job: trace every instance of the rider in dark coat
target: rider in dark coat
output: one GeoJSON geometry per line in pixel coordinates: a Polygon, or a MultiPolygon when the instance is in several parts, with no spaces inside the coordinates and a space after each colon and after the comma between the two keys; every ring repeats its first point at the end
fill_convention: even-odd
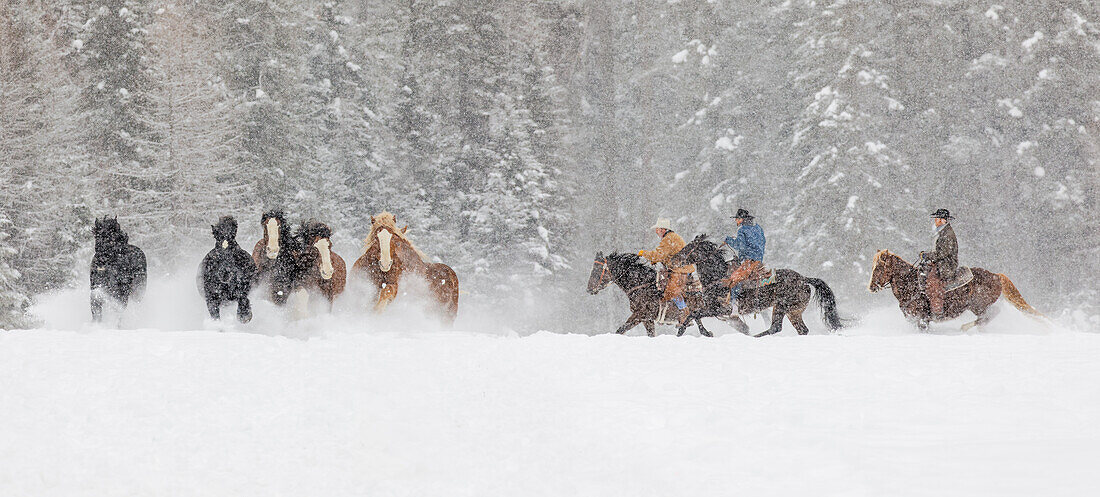
{"type": "Polygon", "coordinates": [[[934,251],[921,253],[922,262],[925,266],[926,279],[925,284],[932,313],[937,316],[942,316],[945,294],[945,284],[954,279],[958,268],[958,246],[957,239],[949,220],[953,219],[947,209],[939,209],[931,215],[936,227],[934,242],[934,251]]]}

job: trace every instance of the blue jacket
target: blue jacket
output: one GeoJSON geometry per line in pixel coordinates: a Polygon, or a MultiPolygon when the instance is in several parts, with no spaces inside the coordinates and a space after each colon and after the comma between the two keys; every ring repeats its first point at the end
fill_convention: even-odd
{"type": "Polygon", "coordinates": [[[738,230],[736,238],[726,236],[725,243],[735,250],[741,258],[750,260],[763,261],[766,240],[762,228],[759,226],[745,221],[738,230]]]}

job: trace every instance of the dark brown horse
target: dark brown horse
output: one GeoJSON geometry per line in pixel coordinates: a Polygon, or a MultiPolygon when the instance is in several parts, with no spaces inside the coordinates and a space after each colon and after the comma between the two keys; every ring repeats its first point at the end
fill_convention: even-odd
{"type": "Polygon", "coordinates": [[[346,264],[342,257],[332,250],[331,229],[324,223],[314,220],[310,220],[303,224],[300,230],[300,236],[305,245],[302,262],[306,270],[304,275],[306,287],[316,289],[328,300],[330,311],[336,297],[343,292],[346,286],[346,264]]]}
{"type": "MultiPolygon", "coordinates": [[[[590,294],[595,295],[612,283],[620,287],[628,297],[631,313],[624,324],[617,329],[614,333],[622,334],[640,324],[644,325],[648,336],[655,337],[655,322],[659,315],[663,294],[663,290],[657,286],[657,271],[640,260],[638,255],[612,253],[605,256],[599,251],[595,258],[587,289],[590,294]]],[[[681,332],[687,325],[692,310],[705,304],[698,293],[689,292],[685,294],[687,308],[681,310],[671,305],[665,317],[681,322],[681,332]]],[[[713,336],[696,317],[695,322],[703,336],[713,336]]]]}
{"type": "MultiPolygon", "coordinates": [[[[281,211],[268,211],[261,216],[261,224],[264,231],[263,238],[255,245],[252,256],[257,268],[256,284],[265,284],[269,286],[271,300],[278,305],[284,305],[292,293],[302,293],[300,299],[307,299],[304,294],[306,269],[304,253],[305,247],[302,240],[292,232],[281,211]]],[[[299,310],[304,312],[302,303],[299,310]]]]}
{"type": "MultiPolygon", "coordinates": [[[[812,296],[816,293],[816,300],[821,310],[823,322],[832,330],[840,329],[844,324],[837,311],[835,297],[831,289],[822,279],[806,277],[790,269],[775,269],[774,283],[742,291],[737,301],[739,314],[744,315],[755,313],[771,308],[773,320],[769,329],[755,336],[760,337],[781,332],[785,316],[800,335],[806,335],[809,331],[802,318],[802,314],[809,304],[812,296]]],[[[722,255],[724,247],[707,240],[707,235],[698,236],[672,257],[672,264],[695,264],[705,291],[706,304],[693,309],[692,319],[707,317],[725,318],[733,309],[729,304],[729,288],[719,283],[727,275],[731,266],[722,255]]],[[[748,326],[736,315],[730,320],[741,333],[748,334],[748,326]]],[[[684,325],[678,333],[683,334],[684,325]]]]}
{"type": "Polygon", "coordinates": [[[918,268],[887,250],[880,250],[874,258],[869,289],[873,293],[889,286],[898,302],[900,309],[907,318],[917,323],[920,329],[926,329],[930,321],[943,321],[957,318],[966,311],[972,312],[978,319],[961,327],[965,330],[988,323],[997,313],[998,309],[992,306],[1002,295],[1017,309],[1032,316],[1043,317],[1040,313],[1027,303],[1009,278],[1003,274],[996,274],[980,268],[972,267],[973,278],[969,283],[946,293],[944,301],[944,312],[942,316],[933,315],[926,295],[920,290],[918,268]]]}
{"type": "Polygon", "coordinates": [[[445,264],[428,262],[428,258],[416,248],[406,236],[408,227],[397,229],[395,215],[385,212],[371,218],[372,227],[370,233],[365,240],[366,247],[363,255],[359,257],[353,265],[353,270],[359,273],[365,273],[378,289],[379,293],[378,300],[374,308],[376,312],[382,311],[397,297],[401,278],[406,273],[421,277],[428,283],[430,291],[441,307],[447,322],[452,323],[457,315],[459,291],[459,284],[457,276],[453,269],[445,264]]]}

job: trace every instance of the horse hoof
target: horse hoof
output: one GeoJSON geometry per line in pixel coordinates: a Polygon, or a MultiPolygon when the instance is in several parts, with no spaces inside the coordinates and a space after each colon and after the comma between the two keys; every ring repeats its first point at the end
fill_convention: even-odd
{"type": "Polygon", "coordinates": [[[701,330],[700,333],[702,336],[707,337],[712,337],[714,336],[713,333],[712,333],[707,330],[701,330]]]}

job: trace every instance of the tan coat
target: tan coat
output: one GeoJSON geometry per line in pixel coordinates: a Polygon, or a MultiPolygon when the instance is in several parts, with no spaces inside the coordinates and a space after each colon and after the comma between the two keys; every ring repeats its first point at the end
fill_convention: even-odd
{"type": "Polygon", "coordinates": [[[645,258],[651,263],[662,263],[674,273],[687,274],[692,273],[696,270],[694,265],[689,265],[678,267],[673,267],[669,262],[670,258],[684,248],[686,244],[682,237],[673,231],[667,231],[656,248],[650,251],[642,251],[640,255],[645,258]]]}

